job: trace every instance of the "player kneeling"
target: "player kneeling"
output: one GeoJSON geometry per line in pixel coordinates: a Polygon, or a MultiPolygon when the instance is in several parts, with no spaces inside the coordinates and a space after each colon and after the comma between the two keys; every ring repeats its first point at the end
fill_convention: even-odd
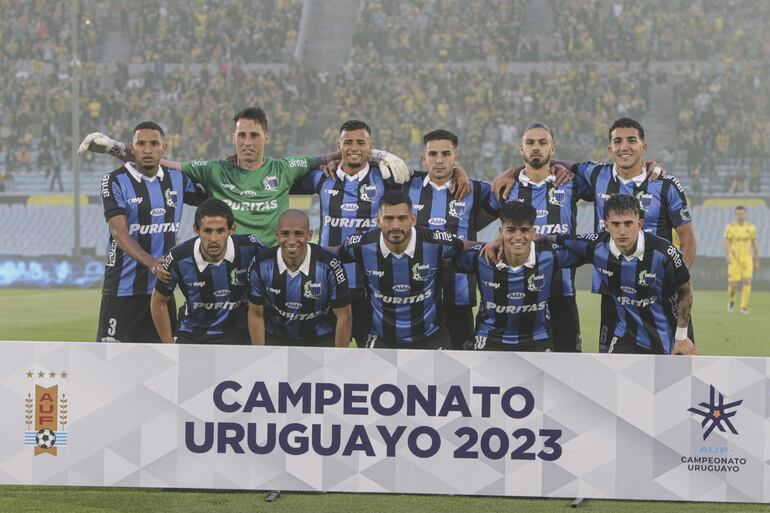
{"type": "Polygon", "coordinates": [[[221,200],[208,199],[196,211],[194,229],[198,236],[174,247],[168,255],[163,266],[170,276],[167,284],[158,279],[151,297],[151,309],[153,321],[162,341],[166,343],[217,344],[249,344],[246,317],[246,293],[248,268],[257,253],[264,248],[255,236],[247,235],[234,235],[236,226],[231,208],[221,200]],[[186,300],[186,318],[181,321],[174,340],[170,318],[166,305],[178,284],[186,300]]]}

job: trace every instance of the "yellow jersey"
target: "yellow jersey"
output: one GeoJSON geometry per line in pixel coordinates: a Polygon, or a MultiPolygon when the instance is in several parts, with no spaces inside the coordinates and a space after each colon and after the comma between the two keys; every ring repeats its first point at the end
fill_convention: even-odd
{"type": "Polygon", "coordinates": [[[747,222],[742,225],[734,222],[728,225],[725,230],[724,238],[730,241],[730,253],[734,260],[741,261],[752,261],[752,256],[751,249],[752,241],[755,241],[757,237],[755,225],[747,222]]]}

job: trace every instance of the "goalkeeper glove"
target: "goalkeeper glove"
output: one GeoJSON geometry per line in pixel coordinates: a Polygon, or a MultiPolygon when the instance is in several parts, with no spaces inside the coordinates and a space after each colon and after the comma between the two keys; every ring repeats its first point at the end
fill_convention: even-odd
{"type": "Polygon", "coordinates": [[[82,155],[87,151],[98,153],[105,153],[124,161],[128,158],[128,152],[125,144],[115,140],[104,134],[98,132],[94,132],[87,135],[81,143],[78,149],[78,154],[82,155]]]}
{"type": "Polygon", "coordinates": [[[392,177],[395,183],[402,184],[406,182],[411,178],[413,173],[405,162],[397,156],[383,150],[374,149],[369,153],[372,160],[377,163],[383,178],[387,180],[392,177]]]}

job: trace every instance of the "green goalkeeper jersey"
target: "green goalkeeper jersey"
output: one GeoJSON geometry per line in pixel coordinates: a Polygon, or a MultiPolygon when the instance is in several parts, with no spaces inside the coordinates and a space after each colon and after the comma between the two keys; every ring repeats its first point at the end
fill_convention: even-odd
{"type": "Polygon", "coordinates": [[[320,163],[319,158],[302,156],[273,159],[265,157],[263,165],[255,170],[245,170],[225,160],[203,161],[199,160],[182,162],[182,171],[196,183],[202,185],[210,197],[222,200],[232,208],[237,226],[237,233],[252,234],[258,237],[265,246],[276,245],[275,230],[279,216],[289,208],[289,191],[293,184],[311,170],[319,167],[320,163]]]}

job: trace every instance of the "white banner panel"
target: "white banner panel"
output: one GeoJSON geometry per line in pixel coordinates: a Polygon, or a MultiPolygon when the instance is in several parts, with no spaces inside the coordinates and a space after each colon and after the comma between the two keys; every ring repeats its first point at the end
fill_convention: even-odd
{"type": "Polygon", "coordinates": [[[21,484],[457,494],[749,502],[770,502],[770,358],[753,358],[520,353],[117,344],[0,342],[0,483],[21,484]]]}

